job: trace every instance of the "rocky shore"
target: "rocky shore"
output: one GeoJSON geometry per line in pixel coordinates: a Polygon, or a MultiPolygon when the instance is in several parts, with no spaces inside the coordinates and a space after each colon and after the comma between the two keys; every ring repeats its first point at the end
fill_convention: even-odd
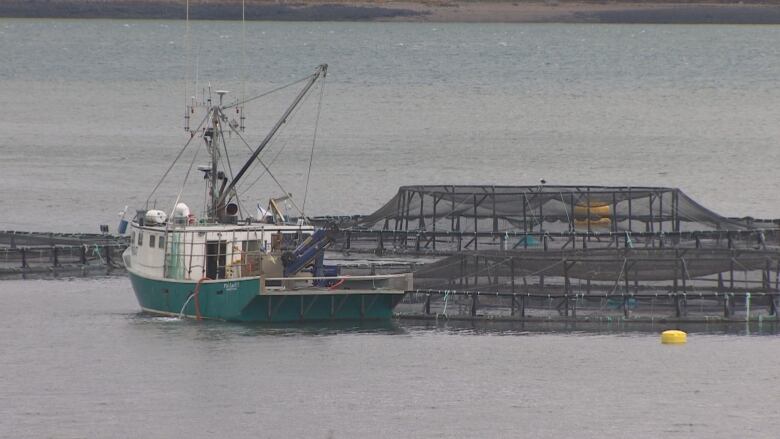
{"type": "MultiPolygon", "coordinates": [[[[437,1],[406,2],[323,0],[308,0],[295,2],[247,0],[245,12],[248,20],[301,21],[412,21],[435,22],[511,22],[522,23],[545,22],[584,23],[649,23],[780,24],[780,0],[737,2],[657,1],[645,2],[627,0],[590,2],[559,0],[535,1],[437,1]]],[[[0,3],[0,17],[47,18],[182,19],[185,13],[185,0],[5,0],[0,3]]],[[[241,0],[191,0],[190,15],[192,19],[236,20],[241,18],[241,0]]]]}

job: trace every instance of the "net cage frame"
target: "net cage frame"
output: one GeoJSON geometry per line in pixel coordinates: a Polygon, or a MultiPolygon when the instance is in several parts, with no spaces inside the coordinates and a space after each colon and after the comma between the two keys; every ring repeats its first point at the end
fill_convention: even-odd
{"type": "Polygon", "coordinates": [[[570,252],[564,255],[536,250],[490,252],[486,251],[463,252],[420,267],[415,273],[415,290],[409,292],[404,299],[400,313],[409,316],[443,315],[470,318],[582,318],[616,316],[627,318],[655,318],[710,319],[714,317],[729,319],[777,317],[780,304],[780,253],[772,249],[695,249],[593,249],[570,252]]]}
{"type": "Polygon", "coordinates": [[[704,207],[678,188],[664,187],[603,186],[565,186],[417,185],[400,187],[395,196],[370,215],[341,219],[340,230],[343,236],[340,249],[365,248],[411,252],[449,253],[467,250],[547,247],[562,249],[578,246],[588,247],[590,243],[598,247],[634,246],[743,247],[780,243],[780,221],[746,218],[728,218],[704,207]]]}
{"type": "Polygon", "coordinates": [[[681,299],[692,293],[733,305],[735,295],[754,294],[772,296],[770,310],[774,313],[776,297],[780,290],[780,220],[725,217],[701,205],[678,188],[667,187],[435,185],[401,186],[394,197],[369,216],[340,218],[340,237],[334,249],[347,253],[370,252],[379,255],[431,256],[435,258],[415,267],[415,291],[409,294],[409,301],[422,294],[428,301],[471,301],[474,295],[486,294],[504,298],[525,296],[523,307],[543,306],[549,298],[565,304],[570,300],[607,300],[618,296],[658,303],[660,295],[668,297],[667,304],[678,306],[681,299]]]}
{"type": "Polygon", "coordinates": [[[751,218],[740,219],[724,217],[701,205],[678,188],[664,187],[558,186],[417,185],[400,187],[396,195],[375,212],[360,219],[356,225],[362,228],[376,229],[380,223],[383,230],[411,230],[492,232],[545,230],[555,232],[574,230],[592,232],[601,230],[639,232],[669,232],[719,230],[743,230],[756,228],[751,218]],[[606,221],[598,222],[609,218],[609,227],[606,221]]]}

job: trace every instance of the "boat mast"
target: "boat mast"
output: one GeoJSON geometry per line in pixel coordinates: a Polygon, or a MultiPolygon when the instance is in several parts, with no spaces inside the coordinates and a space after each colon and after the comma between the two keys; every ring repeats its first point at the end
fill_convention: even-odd
{"type": "Polygon", "coordinates": [[[209,218],[213,220],[217,220],[216,208],[217,204],[216,203],[218,197],[217,190],[218,168],[218,150],[217,145],[219,144],[217,138],[219,131],[218,126],[219,120],[215,105],[211,110],[212,128],[212,135],[209,140],[209,144],[211,155],[211,171],[210,175],[211,179],[211,188],[210,192],[211,204],[209,211],[209,218]]]}
{"type": "Polygon", "coordinates": [[[220,137],[224,136],[221,123],[221,107],[223,103],[223,96],[229,92],[222,90],[215,90],[219,97],[219,104],[211,106],[209,110],[211,121],[211,127],[207,129],[205,138],[211,157],[210,184],[210,205],[208,211],[208,216],[210,220],[217,222],[221,216],[220,204],[218,202],[221,193],[227,181],[224,172],[218,171],[220,137]],[[223,181],[222,188],[218,190],[217,186],[220,180],[223,181]]]}
{"type": "MultiPolygon", "coordinates": [[[[292,103],[248,159],[240,170],[235,176],[228,186],[221,189],[218,197],[212,198],[212,210],[217,217],[217,213],[223,209],[227,198],[246,171],[248,170],[282,125],[286,122],[288,117],[319,78],[325,76],[328,68],[327,64],[321,64],[315,71],[303,89],[301,90],[292,103]]],[[[213,107],[214,114],[213,118],[215,127],[219,124],[219,119],[221,112],[221,105],[213,107]]],[[[212,173],[212,179],[216,178],[212,173]]],[[[215,189],[215,185],[211,187],[215,189]]]]}

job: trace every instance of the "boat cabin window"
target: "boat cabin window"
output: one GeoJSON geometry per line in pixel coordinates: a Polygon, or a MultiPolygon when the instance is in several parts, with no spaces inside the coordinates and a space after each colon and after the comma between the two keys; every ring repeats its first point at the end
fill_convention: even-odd
{"type": "Polygon", "coordinates": [[[158,240],[158,246],[160,249],[164,248],[164,244],[165,238],[164,236],[160,236],[158,240]]]}
{"type": "Polygon", "coordinates": [[[155,235],[150,235],[149,238],[149,244],[150,248],[154,248],[155,246],[155,235]]]}
{"type": "Polygon", "coordinates": [[[206,241],[206,276],[210,279],[221,279],[225,278],[226,253],[227,241],[206,241]]]}
{"type": "Polygon", "coordinates": [[[143,244],[143,232],[139,232],[138,234],[138,238],[137,242],[138,246],[142,246],[143,244]]]}
{"type": "Polygon", "coordinates": [[[130,242],[131,244],[135,244],[136,240],[136,233],[134,230],[131,235],[131,239],[130,242]]]}

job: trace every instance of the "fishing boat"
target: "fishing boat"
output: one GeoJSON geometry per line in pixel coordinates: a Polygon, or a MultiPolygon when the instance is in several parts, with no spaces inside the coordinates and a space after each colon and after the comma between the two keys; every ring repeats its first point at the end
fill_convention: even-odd
{"type": "MultiPolygon", "coordinates": [[[[220,168],[222,154],[226,154],[228,132],[245,142],[240,132],[243,125],[242,102],[222,104],[227,91],[217,90],[218,100],[209,98],[202,107],[205,114],[200,126],[190,132],[190,142],[203,142],[210,155],[210,164],[198,167],[203,174],[206,187],[204,206],[200,217],[178,196],[169,212],[156,209],[139,209],[126,230],[131,243],[122,255],[137,299],[143,312],[161,315],[246,322],[290,322],[336,320],[389,319],[395,306],[412,286],[411,273],[350,276],[342,273],[339,266],[325,264],[325,252],[335,239],[332,229],[314,227],[304,214],[294,218],[284,212],[279,204],[291,197],[288,193],[270,200],[267,209],[258,208],[260,216],[241,218],[237,185],[256,161],[270,172],[259,156],[315,83],[325,77],[328,65],[319,65],[278,121],[251,154],[237,174],[220,168]],[[241,123],[227,116],[241,113],[241,123]]],[[[187,117],[194,112],[194,105],[187,108],[187,117]]]]}

